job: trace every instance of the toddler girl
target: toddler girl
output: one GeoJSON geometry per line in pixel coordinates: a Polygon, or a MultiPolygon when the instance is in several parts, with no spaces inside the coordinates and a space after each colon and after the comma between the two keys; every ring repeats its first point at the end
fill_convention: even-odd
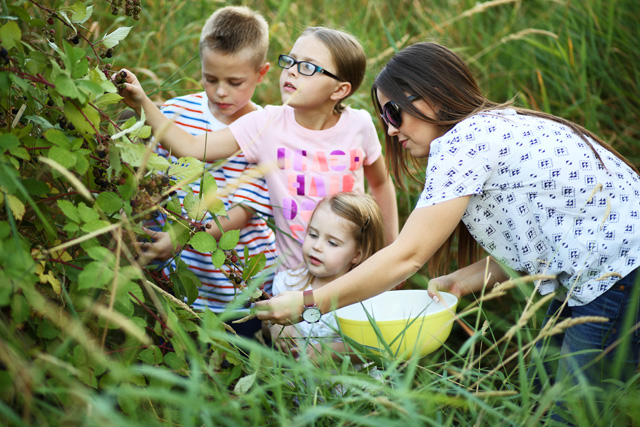
{"type": "MultiPolygon", "coordinates": [[[[316,207],[311,217],[302,248],[303,263],[297,268],[281,272],[276,275],[273,285],[273,294],[277,295],[285,291],[305,291],[316,290],[348,272],[384,246],[384,229],[381,211],[372,197],[353,193],[339,193],[322,200],[316,207]]],[[[346,352],[345,346],[337,332],[337,324],[334,311],[322,314],[318,313],[319,319],[314,323],[303,322],[289,326],[272,325],[269,329],[274,345],[281,350],[297,354],[300,350],[305,351],[310,358],[316,359],[321,355],[328,357],[338,357],[346,352]]]]}

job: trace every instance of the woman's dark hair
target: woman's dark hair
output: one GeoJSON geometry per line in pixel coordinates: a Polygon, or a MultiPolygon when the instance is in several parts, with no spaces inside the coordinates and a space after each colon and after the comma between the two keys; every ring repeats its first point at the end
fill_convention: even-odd
{"type": "MultiPolygon", "coordinates": [[[[567,126],[583,139],[594,152],[597,158],[602,161],[592,144],[593,140],[611,152],[638,173],[634,166],[614,149],[593,133],[578,125],[562,118],[538,111],[513,107],[511,101],[504,103],[496,103],[486,98],[482,93],[468,66],[456,53],[436,43],[426,42],[412,45],[398,52],[387,64],[377,76],[372,87],[372,101],[377,112],[381,113],[381,107],[377,98],[377,91],[384,93],[386,97],[396,102],[403,112],[441,127],[445,133],[458,123],[475,114],[490,110],[513,108],[519,113],[551,120],[567,126]],[[436,113],[435,119],[425,116],[407,99],[407,95],[413,95],[427,103],[436,113]]],[[[410,156],[398,143],[398,137],[388,135],[386,122],[380,119],[386,138],[385,156],[399,187],[404,188],[404,176],[417,180],[410,170],[410,166],[418,167],[416,159],[410,156]]],[[[458,234],[458,262],[464,259],[469,263],[480,253],[479,249],[470,249],[468,245],[476,246],[465,228],[458,226],[459,233],[454,233],[451,240],[458,234]]],[[[449,247],[445,248],[445,244],[429,262],[429,272],[435,272],[447,262],[449,247]]]]}

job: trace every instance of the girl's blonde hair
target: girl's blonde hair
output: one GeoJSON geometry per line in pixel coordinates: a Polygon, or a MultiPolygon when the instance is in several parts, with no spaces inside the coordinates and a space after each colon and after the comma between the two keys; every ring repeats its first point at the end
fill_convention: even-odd
{"type": "MultiPolygon", "coordinates": [[[[368,195],[362,195],[351,192],[342,192],[334,195],[325,197],[316,206],[309,221],[310,223],[320,206],[324,205],[328,205],[332,212],[346,220],[352,223],[352,236],[356,242],[357,248],[361,255],[359,261],[351,267],[355,267],[367,259],[376,252],[385,246],[384,224],[381,211],[374,198],[368,195]]],[[[306,269],[306,273],[301,278],[293,287],[297,288],[303,285],[299,290],[307,288],[311,282],[312,276],[306,269]]]]}
{"type": "Polygon", "coordinates": [[[339,114],[346,108],[343,101],[354,93],[359,87],[364,79],[366,68],[366,56],[363,48],[355,37],[345,32],[339,30],[323,27],[307,27],[301,36],[313,35],[318,38],[329,50],[336,65],[337,69],[331,71],[345,81],[351,83],[351,90],[348,95],[341,99],[334,108],[334,111],[339,114]]]}

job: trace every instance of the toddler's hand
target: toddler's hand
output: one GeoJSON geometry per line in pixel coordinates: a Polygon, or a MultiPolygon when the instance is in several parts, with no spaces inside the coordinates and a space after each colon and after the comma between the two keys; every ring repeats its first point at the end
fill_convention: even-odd
{"type": "Polygon", "coordinates": [[[147,97],[136,76],[128,70],[123,69],[114,74],[113,80],[117,87],[119,87],[119,94],[124,98],[123,100],[127,105],[135,110],[139,113],[142,104],[145,98],[147,97]],[[117,83],[124,81],[123,83],[117,83]]]}

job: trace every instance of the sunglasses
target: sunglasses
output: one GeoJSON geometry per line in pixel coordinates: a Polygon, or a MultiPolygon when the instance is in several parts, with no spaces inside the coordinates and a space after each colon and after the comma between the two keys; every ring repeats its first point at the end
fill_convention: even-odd
{"type": "MultiPolygon", "coordinates": [[[[395,101],[388,101],[382,108],[382,112],[380,115],[383,120],[388,126],[392,126],[395,128],[399,128],[402,123],[402,110],[395,101]]],[[[406,98],[408,102],[411,102],[419,98],[415,95],[411,95],[406,98]]]]}
{"type": "Polygon", "coordinates": [[[289,69],[297,64],[297,70],[301,75],[310,76],[314,75],[317,72],[328,76],[339,81],[345,81],[337,76],[331,73],[319,66],[310,62],[306,61],[298,61],[292,57],[287,55],[282,54],[279,55],[278,64],[281,68],[285,69],[289,69]]]}

